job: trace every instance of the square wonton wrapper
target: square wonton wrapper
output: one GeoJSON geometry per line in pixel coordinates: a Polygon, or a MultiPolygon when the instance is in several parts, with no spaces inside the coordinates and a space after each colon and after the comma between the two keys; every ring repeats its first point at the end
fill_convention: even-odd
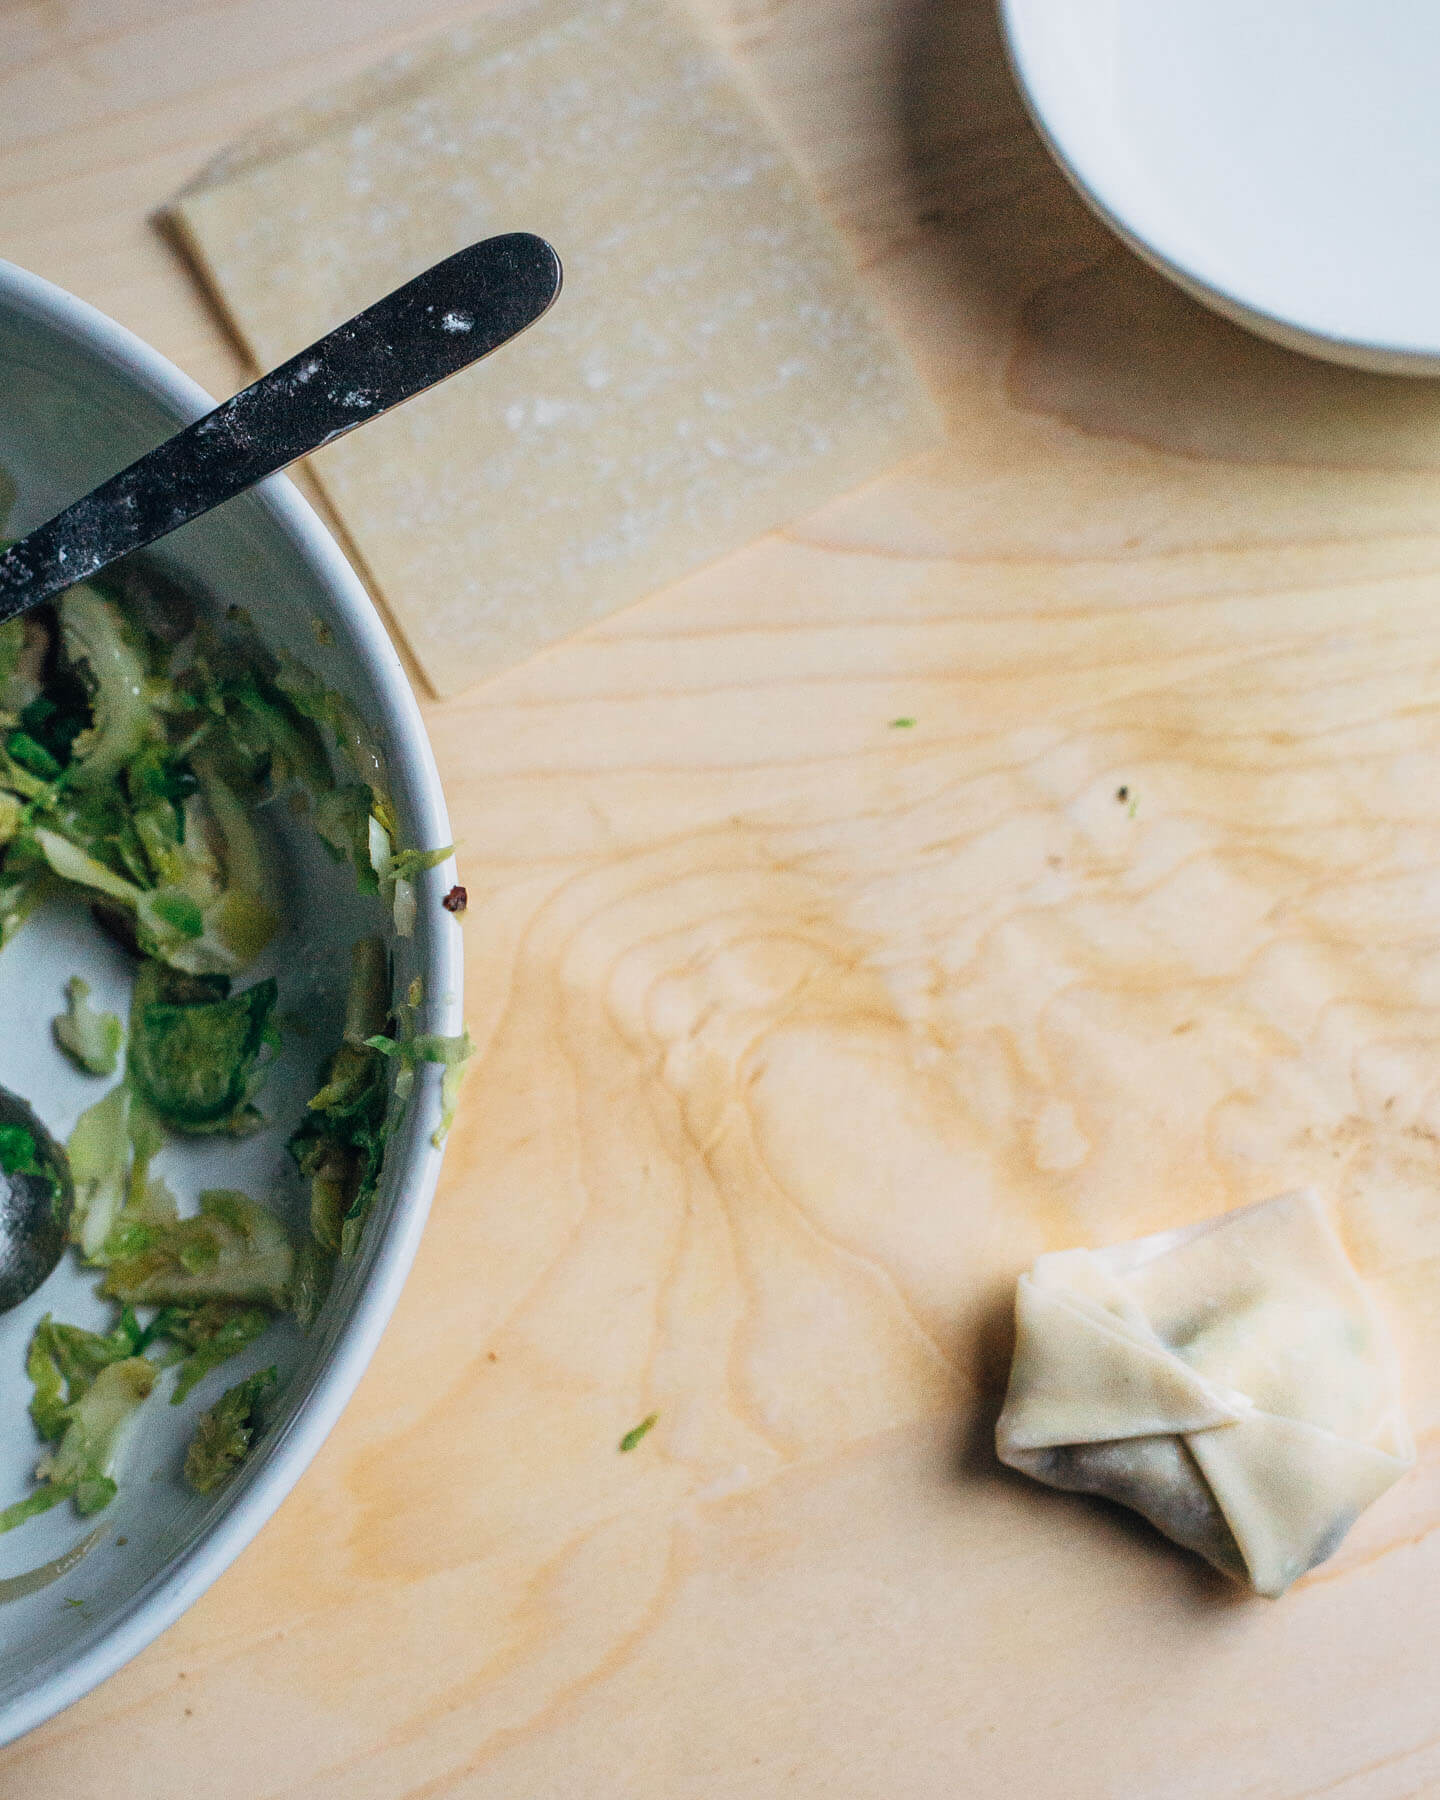
{"type": "Polygon", "coordinates": [[[1017,1285],[1015,1355],[996,1442],[1001,1461],[1051,1486],[1102,1495],[1130,1507],[1226,1573],[1273,1597],[1334,1551],[1358,1515],[1414,1463],[1414,1451],[1400,1405],[1397,1369],[1387,1333],[1312,1190],[1303,1190],[1196,1225],[1100,1251],[1074,1250],[1042,1256],[1017,1285]]]}
{"type": "Polygon", "coordinates": [[[318,453],[312,468],[433,688],[447,695],[836,497],[940,438],[939,416],[903,351],[864,296],[848,253],[721,56],[696,33],[678,0],[546,0],[503,9],[278,120],[220,160],[174,203],[175,222],[257,363],[270,368],[436,260],[491,234],[524,228],[551,239],[565,266],[565,291],[545,319],[499,354],[318,453]]]}

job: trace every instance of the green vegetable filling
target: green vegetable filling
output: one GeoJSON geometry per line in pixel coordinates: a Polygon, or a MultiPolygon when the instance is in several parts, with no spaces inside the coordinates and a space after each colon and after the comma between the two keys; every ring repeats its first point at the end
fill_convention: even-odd
{"type": "Polygon", "coordinates": [[[107,1270],[101,1293],[132,1305],[187,1305],[209,1300],[226,1300],[283,1309],[287,1307],[296,1253],[285,1225],[273,1212],[239,1192],[208,1189],[199,1196],[199,1214],[185,1218],[159,1218],[123,1208],[105,1244],[107,1270]]]}
{"type": "Polygon", "coordinates": [[[132,1314],[126,1313],[112,1334],[102,1335],[42,1318],[31,1341],[26,1367],[34,1387],[30,1410],[39,1435],[55,1447],[43,1455],[35,1471],[41,1487],[0,1513],[0,1531],[5,1531],[68,1497],[83,1516],[100,1511],[118,1490],[111,1472],[136,1411],[152,1390],[158,1373],[154,1364],[136,1353],[141,1334],[132,1314]]]}
{"type": "Polygon", "coordinates": [[[170,1403],[180,1405],[203,1377],[232,1358],[267,1330],[274,1315],[261,1307],[211,1299],[192,1309],[167,1308],[158,1316],[152,1329],[188,1351],[182,1362],[170,1403]]]}
{"type": "MultiPolygon", "coordinates": [[[[353,1252],[379,1185],[387,1138],[424,1062],[442,1066],[440,1142],[448,1128],[470,1041],[418,1032],[419,984],[392,1010],[389,959],[378,936],[355,945],[345,1033],[289,1146],[309,1190],[311,1232],[299,1246],[278,1214],[240,1192],[207,1190],[189,1218],[150,1168],[169,1135],[241,1134],[263,1123],[254,1103],[277,1041],[275,979],[232,989],[278,926],[269,853],[257,827],[257,806],[287,789],[334,857],[351,862],[359,888],[383,900],[399,938],[414,932],[421,878],[453,852],[399,848],[378,755],[351,705],[287,655],[271,656],[237,608],[221,633],[170,599],[83,583],[25,618],[0,624],[0,947],[49,896],[67,890],[85,896],[106,928],[138,956],[123,1080],[80,1116],[67,1144],[74,1190],[70,1238],[120,1312],[108,1333],[42,1319],[29,1345],[30,1413],[45,1447],[33,1491],[0,1513],[1,1532],[67,1499],[84,1515],[108,1505],[128,1427],[164,1369],[176,1369],[171,1403],[182,1404],[204,1378],[254,1343],[282,1311],[312,1321],[329,1290],[335,1255],[353,1252]]],[[[272,1367],[230,1388],[200,1419],[184,1473],[198,1493],[216,1492],[250,1452],[278,1374],[272,1367]]],[[[84,1073],[114,1076],[128,1037],[120,1018],[92,1007],[87,983],[75,976],[52,1028],[57,1047],[84,1073]]],[[[44,1176],[59,1200],[63,1185],[32,1130],[0,1124],[0,1170],[13,1177],[44,1176]]]]}
{"type": "Polygon", "coordinates": [[[388,1126],[389,1088],[384,1057],[367,1041],[385,1025],[389,979],[388,962],[382,941],[371,937],[352,947],[352,967],[344,1038],[288,1147],[302,1176],[309,1182],[311,1231],[317,1243],[328,1253],[352,1249],[378,1186],[388,1126]]]}
{"type": "Polygon", "coordinates": [[[117,1015],[97,1011],[88,1004],[90,987],[79,975],[71,978],[66,987],[67,1011],[54,1019],[52,1030],[57,1044],[80,1069],[94,1075],[106,1076],[115,1073],[124,1039],[124,1028],[117,1015]]]}
{"type": "Polygon", "coordinates": [[[186,1480],[197,1493],[208,1495],[228,1482],[250,1452],[261,1424],[261,1408],[279,1382],[276,1368],[270,1367],[231,1387],[200,1418],[183,1466],[186,1480]]]}
{"type": "Polygon", "coordinates": [[[146,961],[136,978],[131,1013],[130,1079],[136,1091],[166,1125],[181,1133],[247,1132],[263,1121],[249,1101],[263,1075],[259,1058],[278,1038],[270,1023],[279,990],[272,977],[234,995],[218,991],[217,984],[178,980],[156,962],[146,961]]]}

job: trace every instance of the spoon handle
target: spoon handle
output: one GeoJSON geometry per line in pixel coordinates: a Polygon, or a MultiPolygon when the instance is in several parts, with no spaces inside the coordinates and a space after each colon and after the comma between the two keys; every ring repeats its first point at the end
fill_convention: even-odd
{"type": "Polygon", "coordinates": [[[526,232],[486,239],[442,261],[365,310],[166,441],[0,553],[0,622],[8,620],[235,496],[266,477],[486,356],[542,316],[559,293],[561,262],[548,242],[526,232]]]}

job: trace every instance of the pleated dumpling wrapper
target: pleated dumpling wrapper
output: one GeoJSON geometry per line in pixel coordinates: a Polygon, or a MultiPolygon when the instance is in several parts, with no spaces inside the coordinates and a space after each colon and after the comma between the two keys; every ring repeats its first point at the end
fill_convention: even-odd
{"type": "Polygon", "coordinates": [[[1167,1535],[1265,1596],[1275,1596],[1334,1551],[1358,1515],[1414,1463],[1414,1450],[1401,1408],[1397,1367],[1389,1338],[1315,1192],[1302,1190],[1201,1223],[1099,1251],[1073,1250],[1043,1255],[1019,1281],[1016,1300],[1016,1344],[1007,1397],[996,1430],[1001,1461],[1053,1487],[1107,1496],[1139,1512],[1167,1535]]]}

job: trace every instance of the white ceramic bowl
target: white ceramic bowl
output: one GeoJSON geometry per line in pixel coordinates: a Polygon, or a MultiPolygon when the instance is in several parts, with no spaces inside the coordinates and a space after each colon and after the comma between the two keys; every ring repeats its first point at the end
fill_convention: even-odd
{"type": "MultiPolygon", "coordinates": [[[[0,1608],[0,1742],[15,1737],[90,1689],[161,1632],[219,1575],[278,1506],[333,1426],[372,1354],[412,1261],[437,1176],[438,1071],[427,1069],[387,1156],[383,1183],[358,1255],[344,1267],[312,1333],[278,1325],[247,1356],[211,1374],[183,1409],[152,1399],[127,1450],[119,1497],[92,1522],[105,1528],[93,1552],[62,1581],[0,1608]],[[225,1491],[204,1500],[184,1487],[178,1472],[195,1413],[240,1375],[275,1361],[285,1382],[276,1414],[252,1457],[225,1491]]],[[[384,752],[402,843],[425,847],[449,842],[448,824],[432,753],[400,663],[360,583],[312,511],[281,477],[168,539],[161,560],[224,605],[243,603],[269,643],[289,649],[353,701],[384,752]]],[[[38,522],[214,403],[159,354],[86,305],[11,265],[0,263],[0,463],[19,483],[11,533],[38,522]]],[[[260,1197],[300,1193],[283,1146],[313,1088],[315,1066],[338,1042],[351,941],[381,923],[380,910],[280,807],[287,923],[257,971],[279,975],[281,1010],[302,1013],[315,1027],[307,1040],[291,1034],[260,1098],[275,1125],[259,1137],[227,1145],[199,1140],[167,1152],[172,1183],[184,1197],[206,1186],[239,1186],[260,1197]]],[[[28,1097],[58,1136],[108,1085],[72,1070],[53,1048],[49,1027],[68,975],[83,970],[102,1005],[125,1011],[126,959],[98,934],[81,905],[38,913],[0,956],[6,1028],[0,1035],[0,1082],[28,1097]]],[[[39,1447],[26,1412],[25,1343],[42,1312],[87,1325],[110,1315],[70,1257],[27,1304],[0,1318],[0,1505],[24,1494],[39,1447]]],[[[426,876],[415,938],[395,947],[399,988],[420,975],[427,998],[426,1030],[460,1030],[461,934],[438,900],[454,879],[453,863],[426,876]]],[[[66,1504],[0,1538],[0,1579],[62,1553],[88,1531],[66,1504]]]]}
{"type": "Polygon", "coordinates": [[[999,0],[1011,61],[1033,117],[1057,159],[1092,206],[1135,250],[1205,303],[1267,337],[1333,360],[1387,373],[1440,374],[1440,106],[1440,10],[1429,0],[1018,0],[999,0]]]}

